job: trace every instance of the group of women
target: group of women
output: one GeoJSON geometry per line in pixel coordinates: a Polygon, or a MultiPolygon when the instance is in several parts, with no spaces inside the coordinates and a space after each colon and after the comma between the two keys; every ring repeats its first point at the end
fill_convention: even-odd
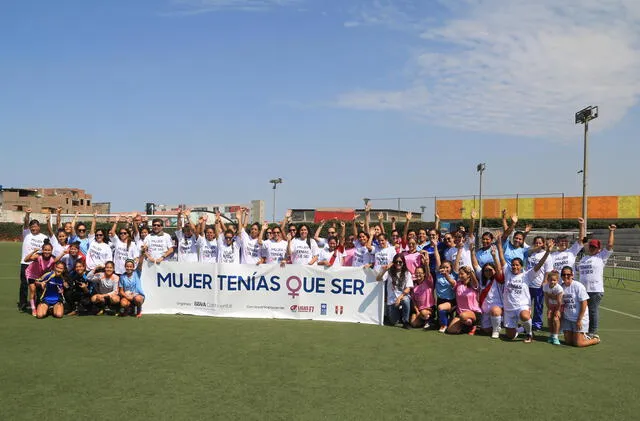
{"type": "Polygon", "coordinates": [[[499,338],[502,327],[506,329],[506,338],[513,339],[523,333],[525,343],[532,342],[534,331],[542,329],[544,307],[546,303],[550,343],[559,344],[558,334],[562,329],[566,344],[585,346],[598,343],[599,304],[603,295],[603,269],[613,249],[615,225],[610,226],[607,248],[602,249],[599,239],[585,239],[584,223],[581,219],[579,239],[570,248],[567,236],[553,240],[535,237],[530,247],[524,242],[532,227],[528,224],[524,231],[516,231],[517,215],[512,215],[510,223],[504,210],[502,230],[484,232],[476,249],[474,236],[476,212],[472,212],[469,232],[462,227],[450,234],[438,231],[438,217],[434,229],[410,230],[411,213],[407,213],[403,233],[398,232],[392,219],[391,233],[387,234],[380,214],[378,224],[371,224],[369,206],[363,220],[353,219],[349,236],[345,221],[321,222],[313,235],[306,224],[292,225],[289,210],[280,225],[252,223],[247,231],[248,210],[240,209],[236,214],[237,224],[225,225],[219,213],[210,226],[206,215],[200,216],[194,223],[188,210],[178,212],[178,228],[173,237],[163,231],[163,220],[153,219],[151,226],[141,217],[114,220],[111,230],[95,229],[95,217],[88,232],[85,223],[67,222],[54,231],[48,218],[47,223],[48,236],[40,233],[40,224],[25,214],[20,303],[23,308],[29,304],[33,315],[44,318],[50,311],[56,317],[93,308],[98,314],[108,307],[119,306],[119,314],[140,314],[144,296],[140,283],[139,273],[143,260],[158,263],[166,259],[189,262],[337,266],[369,267],[376,271],[378,281],[386,283],[387,318],[390,324],[429,329],[433,326],[443,333],[476,333],[478,329],[494,338],[499,338]],[[42,298],[36,308],[34,298],[38,290],[42,298]],[[579,273],[579,282],[574,282],[574,270],[579,273]],[[326,228],[327,238],[320,237],[326,228]]]}

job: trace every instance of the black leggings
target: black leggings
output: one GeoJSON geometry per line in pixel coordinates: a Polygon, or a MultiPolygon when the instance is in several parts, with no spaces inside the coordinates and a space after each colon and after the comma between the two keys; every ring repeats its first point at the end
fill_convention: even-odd
{"type": "Polygon", "coordinates": [[[20,275],[19,294],[18,309],[21,310],[26,311],[28,304],[28,281],[26,277],[26,269],[28,266],[28,264],[21,264],[20,275]]]}

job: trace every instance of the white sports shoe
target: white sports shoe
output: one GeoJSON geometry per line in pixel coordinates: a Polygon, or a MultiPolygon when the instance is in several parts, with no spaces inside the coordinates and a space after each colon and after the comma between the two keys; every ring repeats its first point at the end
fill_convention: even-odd
{"type": "Polygon", "coordinates": [[[426,322],[423,327],[423,329],[428,330],[426,329],[430,329],[431,326],[430,326],[429,322],[426,322]]]}
{"type": "Polygon", "coordinates": [[[493,331],[491,335],[491,338],[494,339],[498,339],[499,337],[499,332],[497,331],[493,331]]]}

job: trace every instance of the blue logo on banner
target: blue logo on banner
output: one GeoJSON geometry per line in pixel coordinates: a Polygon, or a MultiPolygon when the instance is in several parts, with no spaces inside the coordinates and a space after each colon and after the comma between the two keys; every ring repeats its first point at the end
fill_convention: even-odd
{"type": "Polygon", "coordinates": [[[327,315],[327,304],[325,303],[321,303],[321,309],[320,307],[321,313],[321,315],[327,315]]]}

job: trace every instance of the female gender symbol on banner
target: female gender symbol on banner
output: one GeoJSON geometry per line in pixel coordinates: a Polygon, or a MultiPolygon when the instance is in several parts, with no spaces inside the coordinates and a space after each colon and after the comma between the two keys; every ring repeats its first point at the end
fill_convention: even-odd
{"type": "Polygon", "coordinates": [[[299,277],[295,276],[290,276],[286,281],[286,287],[290,292],[288,293],[292,298],[293,299],[300,294],[298,292],[302,287],[302,282],[299,277]],[[294,289],[291,285],[291,281],[293,280],[297,281],[297,285],[294,289]]]}

